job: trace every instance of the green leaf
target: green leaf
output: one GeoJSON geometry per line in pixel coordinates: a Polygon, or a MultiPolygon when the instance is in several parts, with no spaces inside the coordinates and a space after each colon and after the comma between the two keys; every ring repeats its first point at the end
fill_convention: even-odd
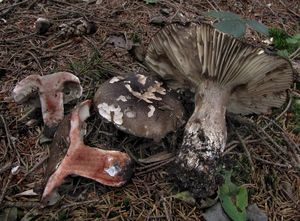
{"type": "Polygon", "coordinates": [[[269,32],[267,27],[261,23],[258,22],[258,21],[250,19],[247,19],[246,21],[247,25],[248,25],[253,29],[258,32],[265,35],[269,35],[269,32]]]}
{"type": "Polygon", "coordinates": [[[174,194],[174,198],[178,199],[193,205],[197,202],[196,201],[192,195],[189,191],[182,191],[184,192],[180,192],[175,195],[174,194]]]}
{"type": "Polygon", "coordinates": [[[289,57],[289,53],[285,48],[284,50],[280,50],[276,53],[279,55],[283,57],[288,58],[289,57]]]}
{"type": "Polygon", "coordinates": [[[294,38],[289,38],[285,40],[287,41],[286,42],[289,44],[296,44],[300,41],[294,38]]]}
{"type": "Polygon", "coordinates": [[[245,23],[241,20],[224,20],[214,24],[213,26],[219,30],[223,32],[227,33],[234,36],[238,38],[243,36],[245,33],[246,28],[245,23]]]}
{"type": "Polygon", "coordinates": [[[212,17],[217,18],[224,20],[240,20],[240,16],[231,12],[221,11],[210,11],[204,14],[204,15],[212,17]]]}
{"type": "Polygon", "coordinates": [[[298,33],[294,35],[293,38],[299,40],[300,42],[300,33],[298,33]]]}
{"type": "Polygon", "coordinates": [[[241,209],[244,210],[245,210],[248,205],[248,193],[246,189],[247,188],[241,187],[240,186],[239,191],[236,197],[236,206],[241,209]]]}
{"type": "Polygon", "coordinates": [[[300,44],[300,33],[299,33],[295,34],[295,35],[291,37],[286,39],[286,42],[289,44],[300,44]]]}
{"type": "Polygon", "coordinates": [[[224,184],[220,187],[219,188],[218,193],[221,203],[222,206],[227,215],[234,221],[246,221],[246,208],[248,204],[248,194],[246,189],[245,188],[236,186],[235,184],[231,182],[230,178],[230,174],[225,174],[225,180],[224,184]]]}

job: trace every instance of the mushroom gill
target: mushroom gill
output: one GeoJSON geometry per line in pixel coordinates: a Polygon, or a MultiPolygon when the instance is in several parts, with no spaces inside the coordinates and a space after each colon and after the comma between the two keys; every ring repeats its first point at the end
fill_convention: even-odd
{"type": "Polygon", "coordinates": [[[145,60],[147,65],[154,71],[165,79],[172,88],[189,88],[195,92],[195,108],[193,113],[186,125],[183,141],[177,157],[175,173],[178,181],[183,188],[189,189],[199,197],[204,197],[213,193],[217,186],[215,174],[218,161],[226,145],[227,133],[225,119],[226,111],[243,114],[257,113],[265,113],[273,107],[279,107],[286,101],[286,91],[293,81],[293,71],[289,62],[283,58],[266,54],[263,49],[252,46],[217,30],[207,24],[191,23],[185,26],[178,24],[169,25],[157,33],[149,45],[145,60]],[[198,182],[197,177],[203,181],[198,182]]]}

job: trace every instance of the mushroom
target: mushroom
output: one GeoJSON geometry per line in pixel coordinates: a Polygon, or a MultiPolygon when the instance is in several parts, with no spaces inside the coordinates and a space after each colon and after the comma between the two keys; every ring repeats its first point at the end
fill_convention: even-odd
{"type": "Polygon", "coordinates": [[[42,202],[46,205],[54,190],[64,181],[62,180],[69,175],[77,175],[92,179],[105,185],[112,186],[120,186],[127,182],[132,173],[132,162],[129,156],[125,153],[119,151],[107,150],[90,147],[84,144],[83,139],[86,132],[86,125],[85,121],[90,115],[91,100],[86,100],[78,105],[63,121],[59,126],[54,138],[49,160],[47,169],[48,175],[51,174],[45,187],[42,197],[42,202]],[[68,146],[68,150],[60,161],[65,146],[68,146]]]}
{"type": "Polygon", "coordinates": [[[289,62],[282,57],[267,55],[262,48],[255,47],[236,39],[229,35],[221,32],[206,24],[191,23],[185,26],[178,24],[172,24],[159,31],[152,40],[147,51],[145,61],[150,68],[166,80],[168,85],[174,88],[189,88],[195,92],[195,108],[193,113],[186,125],[182,145],[179,151],[174,169],[179,185],[184,188],[189,189],[197,196],[204,197],[213,193],[217,185],[216,172],[217,163],[225,147],[227,134],[225,122],[225,111],[245,115],[253,113],[258,114],[267,112],[273,107],[279,107],[286,101],[286,91],[293,81],[293,71],[289,62]]]}
{"type": "Polygon", "coordinates": [[[155,141],[159,141],[161,139],[168,133],[175,130],[184,123],[183,118],[184,110],[181,104],[175,96],[175,94],[165,87],[162,82],[151,76],[146,76],[142,74],[136,74],[125,78],[120,76],[118,77],[114,77],[102,84],[101,84],[94,97],[94,102],[101,117],[114,124],[118,128],[123,131],[136,136],[154,139],[155,141]]]}
{"type": "Polygon", "coordinates": [[[46,136],[51,137],[53,136],[53,132],[56,127],[62,120],[64,116],[64,108],[63,104],[65,104],[75,99],[80,97],[82,94],[82,88],[79,79],[74,75],[68,72],[58,72],[53,74],[43,76],[35,75],[31,75],[20,81],[16,86],[13,91],[14,100],[18,103],[28,104],[35,107],[41,107],[42,111],[43,119],[44,123],[49,130],[49,134],[45,134],[46,136]]]}

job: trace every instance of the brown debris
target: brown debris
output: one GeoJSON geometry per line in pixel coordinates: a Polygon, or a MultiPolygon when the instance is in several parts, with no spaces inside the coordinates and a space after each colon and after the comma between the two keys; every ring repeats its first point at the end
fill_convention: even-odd
{"type": "MultiPolygon", "coordinates": [[[[62,216],[69,220],[167,220],[167,216],[174,220],[203,220],[202,211],[199,207],[189,205],[173,198],[176,191],[167,180],[166,167],[162,163],[137,166],[142,174],[134,177],[129,184],[121,188],[110,188],[102,186],[91,180],[74,178],[68,184],[69,189],[64,190],[64,196],[57,206],[41,209],[36,197],[23,197],[15,198],[14,195],[28,189],[38,181],[44,179],[45,165],[39,163],[48,155],[47,145],[40,146],[36,141],[42,129],[40,125],[28,127],[16,120],[22,115],[21,109],[12,101],[8,99],[16,83],[27,76],[39,73],[44,75],[55,70],[68,70],[75,73],[80,78],[84,91],[84,98],[92,98],[99,85],[116,73],[123,75],[144,69],[132,57],[125,53],[120,54],[118,48],[110,47],[104,42],[106,38],[117,33],[124,33],[128,39],[139,39],[145,46],[160,28],[148,23],[151,16],[160,13],[160,8],[168,8],[170,12],[168,19],[176,18],[179,11],[183,11],[189,20],[198,19],[204,12],[215,9],[234,12],[245,18],[258,20],[269,27],[282,28],[292,35],[296,33],[298,17],[294,14],[300,14],[298,0],[277,1],[270,0],[271,8],[263,1],[201,1],[197,0],[183,1],[171,1],[159,0],[157,4],[148,5],[143,1],[98,1],[102,4],[88,3],[81,0],[71,1],[30,1],[24,0],[13,4],[9,1],[3,1],[0,5],[0,79],[1,83],[0,96],[0,114],[5,118],[5,124],[0,120],[0,184],[1,194],[9,175],[10,169],[2,171],[5,165],[20,163],[20,171],[8,184],[0,210],[4,207],[17,207],[19,214],[26,214],[36,220],[58,219],[62,216]],[[69,38],[52,38],[56,33],[55,25],[83,18],[95,22],[98,28],[96,34],[69,38]],[[29,35],[36,32],[33,25],[38,17],[46,17],[55,23],[44,36],[38,35],[29,35]]],[[[235,135],[228,134],[227,153],[232,162],[238,160],[235,179],[238,184],[244,184],[250,192],[249,196],[251,203],[256,203],[260,209],[267,213],[270,220],[279,221],[279,220],[292,221],[299,219],[299,189],[300,183],[299,172],[288,166],[278,155],[282,155],[283,159],[290,160],[289,149],[277,127],[272,124],[265,128],[270,122],[251,117],[251,121],[264,128],[286,153],[282,153],[277,148],[272,150],[270,140],[264,136],[260,138],[244,123],[236,125],[238,130],[252,157],[256,172],[250,172],[247,158],[239,141],[235,135]],[[282,188],[276,185],[282,181],[290,183],[295,200],[289,198],[282,188]],[[256,160],[256,156],[265,161],[256,160]],[[262,138],[268,143],[263,143],[262,138]]],[[[162,143],[156,143],[121,133],[112,125],[104,123],[95,113],[88,120],[87,134],[84,142],[90,146],[97,146],[102,143],[108,146],[125,146],[140,160],[165,150],[171,151],[177,148],[182,138],[182,129],[174,136],[167,136],[162,143]]],[[[292,114],[289,109],[277,122],[284,130],[289,138],[299,144],[300,140],[299,135],[293,132],[295,128],[291,119],[292,114]]],[[[257,33],[251,33],[250,37],[257,41],[261,40],[257,33]]],[[[271,118],[275,119],[278,114],[274,113],[271,118]]],[[[164,164],[172,166],[172,162],[164,164]]]]}

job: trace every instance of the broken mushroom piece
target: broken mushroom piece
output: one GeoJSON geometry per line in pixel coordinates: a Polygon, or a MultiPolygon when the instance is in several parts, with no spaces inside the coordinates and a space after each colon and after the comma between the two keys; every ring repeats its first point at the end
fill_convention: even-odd
{"type": "Polygon", "coordinates": [[[158,141],[164,137],[168,133],[175,130],[184,123],[184,119],[183,121],[184,110],[180,102],[170,90],[164,86],[162,82],[151,76],[146,76],[142,74],[136,74],[125,78],[120,76],[118,77],[114,77],[102,84],[101,84],[94,97],[94,102],[100,115],[107,120],[112,123],[118,128],[123,131],[136,136],[148,138],[158,141]]]}
{"type": "MultiPolygon", "coordinates": [[[[127,182],[132,173],[132,162],[129,156],[125,153],[118,151],[106,150],[90,147],[83,143],[83,138],[85,134],[86,125],[85,121],[90,115],[91,100],[86,100],[77,106],[60,126],[59,130],[63,135],[69,129],[68,137],[62,137],[61,134],[58,134],[56,143],[62,144],[61,139],[62,139],[70,145],[64,157],[57,167],[57,168],[48,180],[42,196],[42,202],[46,204],[52,193],[63,181],[66,176],[71,175],[77,175],[92,179],[105,185],[112,186],[120,186],[127,182]]],[[[50,170],[53,165],[51,161],[50,170]]],[[[53,158],[53,156],[49,156],[53,158]]]]}
{"type": "Polygon", "coordinates": [[[54,133],[56,127],[62,120],[64,116],[64,107],[63,105],[75,99],[79,98],[82,94],[82,88],[79,79],[74,75],[68,72],[59,72],[52,74],[43,76],[35,75],[31,75],[20,81],[16,86],[13,91],[13,95],[14,99],[17,103],[27,104],[31,105],[35,107],[41,107],[42,111],[43,120],[46,127],[46,131],[45,135],[48,137],[52,137],[54,133]]]}
{"type": "Polygon", "coordinates": [[[265,113],[273,107],[279,107],[286,101],[286,91],[293,81],[293,71],[289,62],[285,59],[278,56],[271,56],[264,53],[263,49],[251,46],[215,29],[207,24],[199,24],[191,23],[185,26],[173,24],[166,27],[156,34],[149,46],[145,60],[147,65],[166,80],[174,88],[189,88],[195,92],[195,110],[186,125],[182,146],[179,151],[174,170],[181,187],[189,189],[197,196],[204,197],[212,194],[217,185],[215,174],[218,160],[225,149],[227,133],[225,122],[225,111],[244,115],[252,113],[265,113]]]}

